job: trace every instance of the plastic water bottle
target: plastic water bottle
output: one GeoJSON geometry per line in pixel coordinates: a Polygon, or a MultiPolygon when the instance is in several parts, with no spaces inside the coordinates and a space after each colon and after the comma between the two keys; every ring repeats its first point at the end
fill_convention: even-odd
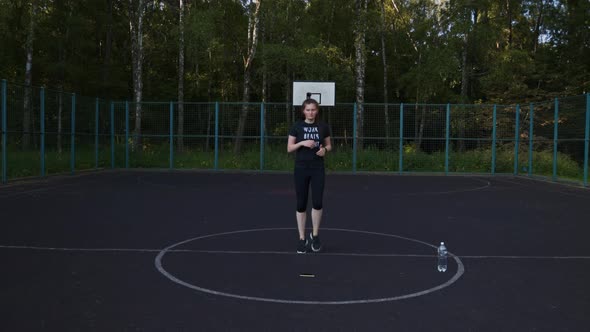
{"type": "Polygon", "coordinates": [[[439,247],[438,248],[438,267],[437,267],[439,272],[445,272],[447,269],[447,249],[444,243],[445,242],[441,242],[439,247]]]}

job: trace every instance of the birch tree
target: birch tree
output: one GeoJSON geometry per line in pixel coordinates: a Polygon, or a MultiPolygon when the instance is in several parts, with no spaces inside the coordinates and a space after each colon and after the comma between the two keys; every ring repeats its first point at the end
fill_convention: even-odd
{"type": "Polygon", "coordinates": [[[146,9],[146,0],[129,0],[129,22],[131,41],[132,65],[133,91],[133,100],[135,104],[135,130],[133,144],[134,151],[141,151],[141,131],[142,109],[141,105],[143,88],[142,73],[144,56],[143,39],[143,26],[146,9]]]}
{"type": "Polygon", "coordinates": [[[381,50],[383,69],[383,92],[384,114],[386,133],[386,141],[389,145],[390,131],[391,131],[388,107],[388,67],[387,63],[386,42],[386,35],[387,29],[385,7],[384,0],[379,0],[380,9],[381,27],[380,31],[381,43],[381,50]]]}
{"type": "Polygon", "coordinates": [[[366,46],[365,41],[367,25],[366,22],[368,0],[355,0],[355,14],[356,12],[354,37],[355,53],[356,101],[357,107],[356,115],[357,127],[356,135],[358,148],[362,150],[363,144],[362,138],[364,135],[363,125],[364,109],[364,98],[366,59],[366,46]]]}
{"type": "Polygon", "coordinates": [[[57,49],[58,57],[57,61],[58,65],[57,76],[57,85],[58,89],[57,102],[58,106],[57,117],[57,150],[60,155],[62,152],[63,118],[63,95],[65,80],[66,55],[69,33],[69,27],[68,22],[72,11],[70,6],[67,10],[64,2],[56,2],[56,11],[65,12],[65,16],[61,16],[57,18],[59,21],[57,31],[60,37],[57,42],[57,49]]]}
{"type": "Polygon", "coordinates": [[[252,66],[256,53],[256,50],[258,42],[259,18],[260,0],[252,0],[248,7],[249,18],[248,31],[248,44],[246,57],[244,59],[244,71],[243,92],[242,101],[243,103],[239,118],[234,147],[234,153],[237,154],[241,151],[242,137],[244,134],[248,111],[248,105],[250,94],[250,85],[252,66]]]}
{"type": "MultiPolygon", "coordinates": [[[[476,7],[471,7],[469,3],[464,9],[464,17],[463,46],[461,54],[461,88],[460,99],[462,104],[468,104],[471,98],[470,94],[471,84],[471,79],[473,68],[472,57],[471,53],[472,47],[473,32],[478,20],[478,11],[476,7]]],[[[464,138],[466,133],[466,121],[462,120],[458,123],[459,131],[459,137],[464,138]]],[[[458,140],[458,147],[459,151],[465,151],[465,140],[458,140]]],[[[512,40],[512,29],[510,28],[508,45],[511,46],[512,40]]]]}
{"type": "Polygon", "coordinates": [[[177,143],[179,152],[184,152],[184,142],[183,138],[184,132],[184,59],[185,55],[184,26],[184,0],[179,0],[179,46],[178,69],[178,134],[177,143]]]}
{"type": "Polygon", "coordinates": [[[33,53],[34,45],[35,24],[37,13],[37,0],[31,0],[30,5],[30,19],[27,33],[26,46],[25,45],[26,50],[25,79],[24,83],[25,87],[24,94],[23,117],[23,138],[22,143],[25,150],[29,148],[31,140],[32,102],[32,93],[31,89],[32,79],[33,53]]]}
{"type": "Polygon", "coordinates": [[[107,0],[106,7],[107,10],[106,17],[107,22],[106,27],[105,44],[104,48],[103,63],[101,71],[102,73],[102,97],[106,98],[110,97],[110,92],[108,88],[110,76],[112,57],[113,31],[113,0],[107,0]]]}
{"type": "MultiPolygon", "coordinates": [[[[477,22],[478,15],[477,14],[477,9],[465,8],[465,29],[466,29],[463,33],[463,45],[461,58],[462,67],[461,65],[462,74],[461,95],[461,99],[462,103],[467,103],[470,98],[469,93],[470,85],[471,69],[470,54],[469,54],[471,42],[472,23],[474,26],[477,22]]],[[[509,45],[511,42],[509,40],[509,45]]]]}

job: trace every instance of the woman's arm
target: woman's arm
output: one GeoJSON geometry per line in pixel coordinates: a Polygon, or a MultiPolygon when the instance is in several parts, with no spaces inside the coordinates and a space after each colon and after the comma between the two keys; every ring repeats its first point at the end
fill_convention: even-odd
{"type": "Polygon", "coordinates": [[[289,139],[287,142],[287,153],[290,153],[296,150],[301,146],[301,142],[297,143],[295,143],[295,140],[297,140],[297,137],[289,135],[289,139]]]}
{"type": "Polygon", "coordinates": [[[289,135],[288,137],[287,152],[290,153],[298,149],[301,146],[297,143],[295,143],[296,141],[296,137],[292,136],[289,135]]]}
{"type": "Polygon", "coordinates": [[[309,148],[313,148],[316,144],[314,140],[305,140],[298,143],[296,143],[296,137],[294,136],[289,135],[288,137],[287,152],[290,153],[295,151],[301,147],[304,146],[309,148]]]}
{"type": "Polygon", "coordinates": [[[330,137],[326,137],[324,140],[324,144],[322,144],[319,150],[316,154],[321,157],[325,156],[327,152],[332,150],[331,140],[330,137]]]}
{"type": "Polygon", "coordinates": [[[327,150],[325,151],[330,151],[332,150],[331,139],[330,137],[326,137],[324,140],[325,146],[323,147],[327,150]]]}

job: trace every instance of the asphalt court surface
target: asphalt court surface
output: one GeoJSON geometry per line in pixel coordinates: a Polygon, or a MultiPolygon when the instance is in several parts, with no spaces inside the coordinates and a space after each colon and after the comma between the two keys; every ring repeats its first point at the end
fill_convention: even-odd
{"type": "Polygon", "coordinates": [[[182,331],[272,330],[481,331],[583,331],[590,323],[586,310],[590,307],[590,245],[588,240],[590,213],[590,190],[518,177],[339,174],[327,174],[321,237],[326,250],[319,254],[296,254],[295,198],[291,174],[178,171],[105,171],[0,185],[0,209],[1,213],[0,258],[3,262],[0,291],[3,330],[38,331],[182,331]],[[451,253],[447,273],[436,272],[436,245],[443,240],[451,253]]]}

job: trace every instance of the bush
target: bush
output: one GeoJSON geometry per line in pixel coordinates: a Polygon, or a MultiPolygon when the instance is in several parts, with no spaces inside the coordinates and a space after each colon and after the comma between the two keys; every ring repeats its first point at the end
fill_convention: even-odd
{"type": "MultiPolygon", "coordinates": [[[[459,152],[453,151],[449,153],[449,173],[492,173],[492,150],[488,148],[459,152]]],[[[395,149],[379,149],[372,146],[357,152],[356,169],[360,171],[399,172],[399,151],[395,149]]],[[[403,147],[403,172],[445,172],[445,152],[427,153],[410,144],[403,147]]],[[[40,153],[36,150],[23,151],[12,145],[7,151],[7,173],[9,179],[40,176],[40,153]]],[[[234,155],[231,144],[221,145],[218,163],[220,169],[260,170],[260,146],[256,143],[245,144],[242,153],[234,155]]],[[[170,144],[164,141],[157,144],[152,143],[145,145],[141,152],[135,152],[129,147],[129,165],[133,168],[169,168],[170,144]]],[[[186,147],[182,153],[175,151],[174,158],[174,168],[193,169],[213,169],[215,165],[215,150],[209,149],[186,147]]],[[[285,144],[265,144],[263,170],[289,171],[293,168],[294,154],[287,154],[285,144]]],[[[342,147],[331,151],[326,159],[326,166],[329,171],[353,171],[353,153],[351,149],[342,147]]],[[[70,172],[70,152],[66,149],[61,154],[54,150],[46,150],[46,174],[65,173],[70,172]]],[[[570,180],[583,181],[583,170],[571,157],[562,153],[557,154],[558,177],[570,180]]],[[[551,177],[553,173],[553,150],[534,150],[532,174],[551,177]]],[[[506,144],[498,147],[496,154],[496,165],[495,172],[512,174],[514,170],[514,153],[512,145],[506,144]]],[[[93,146],[76,145],[76,170],[91,169],[95,167],[95,152],[93,146]]],[[[111,162],[110,145],[100,145],[98,167],[110,168],[111,162]]],[[[524,147],[519,151],[518,174],[528,174],[528,150],[524,147]]],[[[115,166],[119,168],[125,167],[125,145],[120,143],[115,146],[115,166]]]]}

